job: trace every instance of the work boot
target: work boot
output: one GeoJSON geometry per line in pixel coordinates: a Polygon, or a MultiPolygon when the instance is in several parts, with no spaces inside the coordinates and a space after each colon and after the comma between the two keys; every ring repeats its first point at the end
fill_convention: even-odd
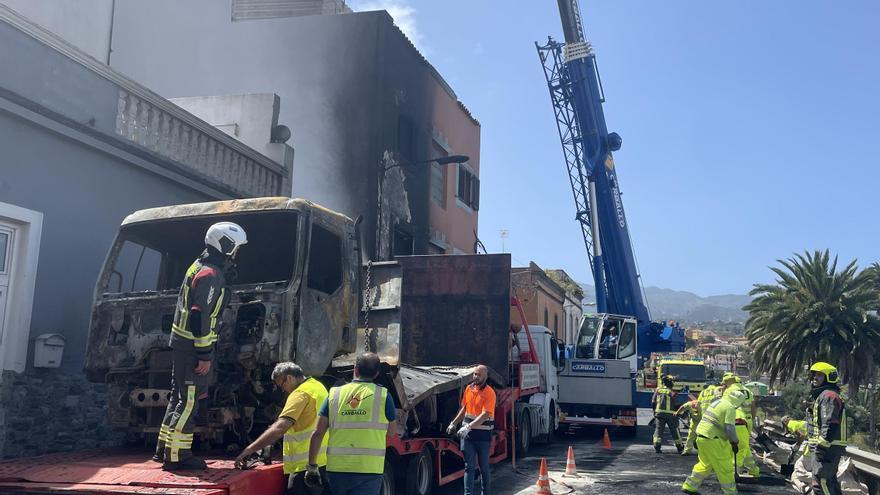
{"type": "Polygon", "coordinates": [[[693,495],[701,495],[700,492],[696,491],[692,491],[684,488],[682,488],[681,492],[686,494],[693,495]]]}
{"type": "Polygon", "coordinates": [[[689,448],[687,448],[680,452],[681,457],[682,456],[688,456],[693,455],[693,449],[689,448]]]}
{"type": "Polygon", "coordinates": [[[659,444],[654,444],[654,449],[657,454],[661,453],[661,445],[659,444]]]}
{"type": "Polygon", "coordinates": [[[207,468],[207,464],[204,460],[194,457],[190,457],[178,462],[164,462],[162,469],[166,471],[196,470],[203,470],[207,468]]]}
{"type": "Polygon", "coordinates": [[[160,452],[156,451],[151,458],[152,461],[159,463],[164,463],[164,452],[160,452]]]}
{"type": "Polygon", "coordinates": [[[680,445],[676,445],[677,452],[680,454],[682,454],[684,450],[684,448],[683,446],[679,444],[680,445]]]}

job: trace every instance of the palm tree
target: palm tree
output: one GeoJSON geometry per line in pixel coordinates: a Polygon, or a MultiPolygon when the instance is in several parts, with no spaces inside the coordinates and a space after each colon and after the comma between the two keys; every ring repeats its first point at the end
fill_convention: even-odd
{"type": "Polygon", "coordinates": [[[772,383],[779,379],[784,382],[798,375],[813,361],[823,360],[838,366],[844,382],[856,388],[868,379],[878,361],[880,346],[880,321],[874,311],[880,292],[874,282],[874,269],[868,269],[859,273],[855,259],[838,272],[836,258],[830,260],[829,251],[798,254],[787,260],[777,260],[783,267],[770,267],[778,278],[775,284],[756,284],[750,293],[755,299],[743,308],[750,313],[746,325],[746,335],[754,352],[754,359],[759,372],[768,372],[772,383]]]}

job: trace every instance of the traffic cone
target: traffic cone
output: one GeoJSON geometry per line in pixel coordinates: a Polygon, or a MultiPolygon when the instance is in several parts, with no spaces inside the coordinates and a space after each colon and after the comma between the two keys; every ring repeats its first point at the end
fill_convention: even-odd
{"type": "Polygon", "coordinates": [[[613,447],[612,446],[607,428],[605,428],[604,433],[604,435],[602,441],[602,447],[606,449],[610,449],[613,447]]]}
{"type": "Polygon", "coordinates": [[[573,449],[571,446],[569,446],[567,456],[566,468],[564,476],[569,477],[578,477],[574,456],[573,449]]]}
{"type": "Polygon", "coordinates": [[[539,477],[537,483],[537,490],[534,495],[552,495],[552,492],[550,488],[550,484],[548,471],[547,467],[546,458],[542,458],[540,466],[539,477]]]}

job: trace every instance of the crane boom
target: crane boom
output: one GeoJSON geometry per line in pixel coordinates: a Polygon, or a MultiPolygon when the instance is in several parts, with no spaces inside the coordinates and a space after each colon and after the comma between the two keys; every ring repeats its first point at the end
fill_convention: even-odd
{"type": "Polygon", "coordinates": [[[557,0],[566,44],[549,39],[546,45],[536,45],[545,71],[555,112],[576,207],[576,219],[580,223],[596,287],[597,312],[634,316],[641,324],[651,321],[642,293],[621,196],[612,153],[620,148],[621,140],[617,134],[608,132],[602,105],[604,98],[593,49],[585,37],[577,0],[557,0]]]}

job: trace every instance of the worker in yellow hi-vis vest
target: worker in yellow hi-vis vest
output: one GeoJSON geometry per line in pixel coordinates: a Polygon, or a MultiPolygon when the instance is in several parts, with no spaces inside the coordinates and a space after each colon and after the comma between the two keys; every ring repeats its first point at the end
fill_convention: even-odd
{"type": "MultiPolygon", "coordinates": [[[[291,362],[284,362],[276,365],[272,374],[272,379],[276,388],[287,394],[285,404],[276,421],[259,437],[242,451],[235,461],[236,466],[241,469],[246,469],[249,455],[273,444],[283,437],[283,470],[286,478],[287,494],[304,494],[311,491],[304,481],[308,460],[309,443],[318,421],[318,409],[328,397],[328,391],[322,383],[314,378],[305,376],[301,367],[291,362]]],[[[327,437],[325,436],[316,463],[322,472],[326,464],[327,437]]],[[[320,489],[311,493],[321,493],[320,489]]]]}
{"type": "Polygon", "coordinates": [[[395,420],[396,414],[394,402],[388,390],[373,382],[379,375],[380,361],[376,353],[364,353],[357,357],[354,372],[354,379],[351,383],[330,389],[329,396],[320,409],[318,423],[310,441],[309,460],[305,482],[312,487],[322,486],[322,482],[317,463],[324,435],[328,434],[326,477],[332,493],[336,495],[352,495],[370,493],[380,494],[385,462],[386,436],[396,434],[395,420]]]}
{"type": "Polygon", "coordinates": [[[691,475],[685,480],[682,486],[682,491],[687,494],[698,495],[701,484],[713,471],[716,475],[723,494],[730,495],[737,493],[735,475],[735,455],[740,447],[735,427],[735,411],[745,398],[741,391],[735,390],[712,403],[703,413],[703,416],[696,430],[697,436],[698,462],[693,468],[691,475]]]}

